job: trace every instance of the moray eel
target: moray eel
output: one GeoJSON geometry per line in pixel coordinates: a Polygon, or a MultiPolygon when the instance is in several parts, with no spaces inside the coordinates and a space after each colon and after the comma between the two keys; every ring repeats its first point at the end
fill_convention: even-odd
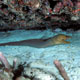
{"type": "Polygon", "coordinates": [[[5,45],[10,46],[8,45],[15,46],[28,46],[40,48],[47,47],[59,44],[69,44],[71,42],[67,41],[66,40],[72,37],[70,36],[68,36],[63,34],[59,34],[55,36],[47,39],[32,39],[20,41],[12,42],[5,43],[1,43],[0,46],[7,46],[5,45]]]}

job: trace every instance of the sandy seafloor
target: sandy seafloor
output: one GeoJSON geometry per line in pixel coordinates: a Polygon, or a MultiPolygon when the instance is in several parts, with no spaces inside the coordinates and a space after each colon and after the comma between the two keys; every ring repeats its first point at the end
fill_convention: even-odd
{"type": "Polygon", "coordinates": [[[47,69],[48,69],[54,72],[60,80],[64,80],[63,79],[59,74],[58,70],[56,68],[53,63],[53,61],[57,59],[58,60],[61,62],[65,69],[67,73],[70,78],[70,80],[80,80],[80,31],[72,32],[74,31],[66,31],[66,32],[59,29],[56,29],[56,30],[52,32],[51,30],[38,31],[28,30],[30,31],[25,30],[21,30],[9,31],[7,33],[3,32],[0,32],[0,43],[10,42],[23,40],[30,39],[46,38],[48,38],[58,34],[64,34],[72,36],[72,38],[68,41],[72,41],[71,42],[70,44],[60,45],[56,45],[51,47],[43,48],[36,48],[28,46],[0,46],[0,51],[4,53],[4,54],[7,58],[10,63],[12,63],[12,62],[14,58],[18,58],[18,60],[22,62],[26,61],[28,63],[32,63],[32,67],[39,67],[47,69]],[[46,64],[50,65],[48,66],[50,67],[43,67],[45,63],[46,64]]]}

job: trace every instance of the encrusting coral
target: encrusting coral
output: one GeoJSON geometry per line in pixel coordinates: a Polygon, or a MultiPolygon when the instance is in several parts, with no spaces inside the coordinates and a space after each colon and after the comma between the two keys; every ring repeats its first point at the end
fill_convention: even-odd
{"type": "MultiPolygon", "coordinates": [[[[65,22],[66,26],[68,26],[70,24],[70,21],[74,21],[73,16],[76,15],[77,17],[75,17],[76,19],[75,21],[77,21],[79,19],[80,19],[80,2],[79,0],[0,0],[0,30],[8,29],[12,30],[13,29],[29,29],[27,30],[32,29],[41,29],[42,27],[45,28],[46,26],[50,28],[50,26],[54,28],[53,26],[59,27],[57,26],[64,23],[62,22],[65,22]],[[52,2],[54,3],[50,3],[50,1],[52,2]],[[78,16],[79,18],[77,20],[77,18],[78,16]],[[68,22],[69,24],[66,24],[68,22]]],[[[61,26],[62,28],[62,25],[61,26]]]]}

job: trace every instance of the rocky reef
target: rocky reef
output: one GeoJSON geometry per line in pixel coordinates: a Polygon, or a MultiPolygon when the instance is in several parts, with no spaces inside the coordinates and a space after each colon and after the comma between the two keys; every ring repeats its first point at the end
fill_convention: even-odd
{"type": "Polygon", "coordinates": [[[7,30],[20,29],[44,29],[49,28],[53,29],[57,27],[61,27],[62,29],[65,28],[69,28],[71,25],[74,29],[76,27],[74,26],[80,25],[79,20],[80,22],[80,1],[78,0],[0,0],[0,30],[5,30],[9,29],[7,30]],[[65,25],[66,23],[66,27],[65,25]]]}

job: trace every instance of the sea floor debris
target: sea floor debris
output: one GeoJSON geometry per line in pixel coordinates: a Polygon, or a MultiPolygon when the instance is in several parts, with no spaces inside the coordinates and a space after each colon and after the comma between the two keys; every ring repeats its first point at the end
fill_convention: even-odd
{"type": "MultiPolygon", "coordinates": [[[[10,66],[10,65],[7,60],[7,58],[2,54],[4,53],[0,52],[0,60],[2,64],[0,64],[0,80],[28,80],[26,79],[31,80],[60,80],[56,77],[58,76],[55,76],[55,73],[53,74],[45,70],[38,68],[31,68],[29,65],[31,64],[27,64],[25,63],[17,65],[17,67],[16,65],[17,62],[17,60],[15,60],[13,61],[13,65],[10,66]],[[15,65],[16,67],[16,68],[15,69],[15,65]]],[[[62,76],[65,80],[69,80],[69,79],[66,72],[65,71],[63,67],[59,61],[57,60],[55,60],[54,63],[62,76]]]]}

